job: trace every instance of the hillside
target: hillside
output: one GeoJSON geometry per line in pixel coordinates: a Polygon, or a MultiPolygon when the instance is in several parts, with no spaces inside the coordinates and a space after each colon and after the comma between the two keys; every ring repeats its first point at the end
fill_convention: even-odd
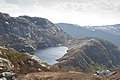
{"type": "Polygon", "coordinates": [[[75,68],[78,68],[84,71],[91,69],[91,70],[94,69],[96,70],[102,68],[112,68],[119,67],[120,65],[120,61],[119,63],[120,57],[120,52],[119,48],[110,42],[106,41],[96,38],[85,38],[77,40],[69,41],[67,45],[69,49],[67,52],[62,58],[58,59],[59,63],[57,65],[61,67],[66,67],[66,66],[70,67],[71,66],[75,68]]]}
{"type": "Polygon", "coordinates": [[[117,71],[117,73],[116,74],[108,76],[104,75],[95,75],[88,73],[88,74],[81,72],[73,72],[75,71],[67,72],[46,72],[32,73],[28,74],[17,79],[15,80],[21,80],[19,79],[24,80],[119,80],[120,78],[120,70],[119,69],[115,71],[117,71]]]}
{"type": "Polygon", "coordinates": [[[15,49],[16,50],[21,50],[23,49],[29,52],[31,52],[37,49],[38,49],[54,46],[58,46],[60,44],[64,44],[65,41],[69,38],[67,34],[60,29],[60,28],[56,26],[51,22],[48,20],[44,18],[35,17],[23,16],[16,17],[12,17],[8,14],[6,13],[1,13],[0,11],[0,45],[6,46],[7,47],[11,47],[15,49]]]}
{"type": "Polygon", "coordinates": [[[9,70],[14,72],[18,74],[24,74],[33,72],[48,71],[49,71],[49,65],[37,57],[33,55],[27,54],[29,53],[15,51],[14,49],[9,48],[5,48],[0,46],[0,59],[1,63],[0,64],[0,68],[2,68],[2,66],[7,68],[9,70]]]}
{"type": "MultiPolygon", "coordinates": [[[[119,76],[120,70],[119,69],[115,71],[115,74],[112,74],[112,76],[104,75],[102,77],[101,75],[93,75],[94,73],[91,73],[91,72],[95,72],[96,70],[99,70],[102,69],[102,70],[105,70],[105,69],[114,69],[114,68],[119,68],[120,64],[120,49],[116,45],[120,45],[119,39],[120,40],[120,35],[118,35],[119,32],[115,32],[115,34],[112,32],[111,31],[105,31],[100,29],[91,29],[91,27],[82,28],[84,27],[77,26],[72,24],[56,24],[59,25],[59,27],[54,24],[48,20],[44,18],[40,18],[41,17],[19,16],[19,17],[12,17],[9,14],[6,14],[6,13],[0,13],[0,68],[5,71],[1,71],[2,74],[3,72],[13,72],[16,73],[18,75],[17,78],[15,80],[80,80],[81,78],[82,80],[105,80],[108,79],[108,80],[110,79],[113,80],[120,79],[119,76]],[[67,53],[61,58],[57,60],[59,62],[53,65],[50,65],[43,61],[36,56],[29,53],[27,52],[31,52],[37,50],[37,49],[42,49],[47,47],[55,47],[55,46],[63,45],[68,47],[68,50],[67,53]],[[6,71],[4,68],[10,69],[6,71]],[[81,39],[76,39],[76,38],[81,38],[81,39]],[[109,41],[112,41],[113,43],[109,42],[109,41]],[[73,38],[70,37],[70,34],[73,38]],[[99,38],[95,38],[95,37],[99,37],[99,38]],[[114,42],[116,45],[113,44],[114,42]],[[89,38],[89,37],[92,37],[92,38],[89,38]],[[99,39],[99,38],[102,38],[102,39],[99,39]],[[105,39],[105,40],[102,40],[102,39],[105,39]],[[106,40],[109,40],[109,41],[106,41],[106,40]],[[86,73],[84,73],[84,70],[86,73]],[[85,37],[87,37],[86,39],[85,37]],[[88,74],[87,72],[89,72],[88,74]]],[[[46,55],[48,55],[47,53],[46,55]]],[[[47,58],[49,58],[48,56],[47,58]]],[[[58,50],[55,50],[58,51],[58,50]]],[[[54,56],[54,55],[51,55],[54,56]]]]}
{"type": "Polygon", "coordinates": [[[71,24],[63,23],[58,23],[60,24],[55,24],[57,25],[66,32],[74,38],[78,38],[93,37],[97,37],[102,39],[107,40],[113,43],[119,47],[120,47],[120,40],[119,42],[120,38],[119,31],[120,33],[119,25],[110,25],[106,26],[108,25],[104,26],[80,26],[71,24]]]}

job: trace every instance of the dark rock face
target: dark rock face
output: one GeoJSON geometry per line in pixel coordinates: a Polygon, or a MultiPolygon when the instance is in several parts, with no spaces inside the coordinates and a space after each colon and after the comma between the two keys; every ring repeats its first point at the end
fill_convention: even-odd
{"type": "Polygon", "coordinates": [[[59,63],[57,65],[61,67],[68,66],[77,67],[83,70],[84,70],[92,66],[92,67],[97,68],[99,66],[105,66],[111,68],[119,66],[120,64],[119,59],[120,61],[120,51],[117,46],[116,46],[110,42],[102,40],[95,38],[85,38],[83,39],[82,39],[70,41],[69,42],[68,47],[69,45],[69,49],[67,53],[68,54],[65,54],[62,58],[58,59],[59,63]]]}
{"type": "Polygon", "coordinates": [[[12,17],[8,14],[4,13],[0,13],[0,45],[5,45],[13,48],[17,50],[26,49],[24,50],[31,52],[29,51],[34,51],[36,49],[44,48],[53,46],[57,46],[59,44],[63,44],[68,37],[68,35],[62,31],[59,27],[56,26],[48,20],[43,18],[33,17],[26,16],[12,17]]]}

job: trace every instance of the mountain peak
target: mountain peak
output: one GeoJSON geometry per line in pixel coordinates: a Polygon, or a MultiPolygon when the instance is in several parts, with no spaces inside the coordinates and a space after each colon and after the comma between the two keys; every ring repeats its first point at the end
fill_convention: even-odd
{"type": "Polygon", "coordinates": [[[9,14],[0,12],[0,19],[6,19],[6,20],[10,18],[10,15],[9,14]]]}
{"type": "Polygon", "coordinates": [[[14,48],[16,50],[18,50],[25,49],[25,50],[30,52],[36,50],[34,49],[39,49],[47,47],[58,46],[56,45],[61,44],[65,42],[63,41],[67,39],[67,34],[63,32],[60,28],[56,26],[51,22],[48,20],[44,18],[35,17],[25,16],[13,17],[9,16],[9,14],[4,13],[0,13],[0,22],[1,20],[0,27],[0,45],[4,45],[14,48]]]}

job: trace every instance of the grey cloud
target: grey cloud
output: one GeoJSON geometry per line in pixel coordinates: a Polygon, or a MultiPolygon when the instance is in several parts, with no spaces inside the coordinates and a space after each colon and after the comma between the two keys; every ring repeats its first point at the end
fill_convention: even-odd
{"type": "Polygon", "coordinates": [[[6,3],[15,4],[17,5],[26,4],[26,0],[5,0],[6,3]]]}
{"type": "Polygon", "coordinates": [[[27,6],[32,5],[38,2],[40,0],[5,0],[6,3],[12,4],[20,6],[27,6]]]}
{"type": "MultiPolygon", "coordinates": [[[[10,3],[10,4],[16,4],[16,5],[26,5],[27,6],[27,5],[31,5],[35,3],[38,3],[39,5],[43,5],[43,6],[49,6],[50,4],[55,2],[59,4],[59,2],[78,2],[79,0],[5,0],[6,3],[10,3]]],[[[81,0],[80,1],[81,1],[81,0]]]]}
{"type": "Polygon", "coordinates": [[[120,4],[120,0],[57,0],[62,2],[62,6],[60,6],[66,9],[72,9],[78,11],[86,11],[101,12],[105,12],[103,11],[108,12],[106,11],[110,12],[108,11],[112,12],[116,11],[120,12],[120,11],[118,11],[120,4]]]}
{"type": "Polygon", "coordinates": [[[20,0],[5,0],[6,3],[16,4],[19,3],[20,0]]]}
{"type": "Polygon", "coordinates": [[[21,7],[22,6],[26,6],[26,7],[30,5],[43,6],[41,7],[50,8],[57,7],[57,5],[63,8],[64,9],[79,11],[99,11],[97,12],[102,11],[115,11],[120,12],[119,9],[120,11],[120,0],[5,0],[6,2],[11,4],[15,4],[21,7]]]}

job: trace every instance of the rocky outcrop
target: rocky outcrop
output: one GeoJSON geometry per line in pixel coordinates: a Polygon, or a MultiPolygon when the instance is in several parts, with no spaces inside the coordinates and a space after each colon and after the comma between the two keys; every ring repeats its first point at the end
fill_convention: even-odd
{"type": "MultiPolygon", "coordinates": [[[[1,69],[3,70],[0,70],[0,71],[4,70],[3,72],[7,71],[12,71],[18,74],[24,74],[34,72],[49,71],[49,67],[50,67],[48,64],[37,57],[33,55],[31,55],[28,53],[22,52],[18,52],[13,49],[9,48],[5,48],[0,46],[0,69],[1,69]],[[3,69],[7,69],[8,70],[6,70],[3,69]]],[[[1,73],[2,73],[1,71],[0,74],[1,73]]]]}
{"type": "Polygon", "coordinates": [[[57,65],[61,67],[67,66],[71,66],[77,68],[81,68],[79,69],[85,70],[91,68],[98,69],[100,67],[110,67],[108,68],[118,67],[120,64],[119,59],[120,61],[120,51],[117,46],[116,46],[110,42],[106,41],[96,38],[85,38],[77,40],[69,41],[67,46],[69,46],[69,50],[68,50],[67,54],[65,54],[62,58],[58,59],[59,63],[57,65]]]}
{"type": "Polygon", "coordinates": [[[36,49],[44,48],[54,46],[56,46],[60,44],[63,44],[68,37],[68,35],[62,31],[59,27],[55,26],[53,23],[48,20],[44,18],[35,17],[23,16],[16,17],[12,17],[8,14],[4,13],[0,13],[0,45],[8,46],[14,48],[15,50],[19,50],[23,49],[30,52],[34,51],[36,49]]]}

